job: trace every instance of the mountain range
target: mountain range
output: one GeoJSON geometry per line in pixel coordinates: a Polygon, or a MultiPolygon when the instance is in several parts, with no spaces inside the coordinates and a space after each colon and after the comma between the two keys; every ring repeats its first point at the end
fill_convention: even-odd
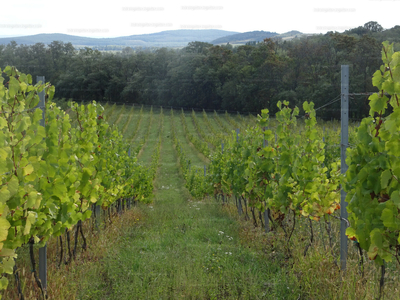
{"type": "Polygon", "coordinates": [[[119,48],[130,47],[135,48],[140,47],[144,48],[151,47],[184,47],[190,42],[196,41],[212,43],[216,45],[221,44],[244,44],[248,42],[260,42],[266,38],[283,39],[289,39],[303,34],[298,31],[292,31],[287,33],[281,34],[265,31],[255,31],[242,33],[215,29],[200,29],[196,30],[188,29],[182,29],[178,30],[171,30],[148,34],[135,35],[110,38],[98,38],[84,37],[57,33],[49,34],[38,34],[29,36],[7,37],[0,38],[0,44],[9,44],[12,40],[19,44],[31,45],[37,43],[49,44],[54,41],[60,41],[66,43],[71,42],[75,48],[91,47],[100,49],[113,48],[119,48]]]}

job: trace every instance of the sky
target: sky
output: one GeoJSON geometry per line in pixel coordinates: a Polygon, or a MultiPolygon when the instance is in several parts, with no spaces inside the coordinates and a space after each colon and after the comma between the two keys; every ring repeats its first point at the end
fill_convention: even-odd
{"type": "Polygon", "coordinates": [[[3,5],[0,14],[0,37],[32,35],[42,33],[61,33],[80,36],[93,37],[115,37],[159,32],[167,30],[186,29],[217,29],[240,32],[255,31],[266,31],[284,33],[294,29],[304,33],[325,33],[329,31],[335,31],[342,32],[347,29],[358,27],[370,21],[376,21],[386,30],[396,25],[400,25],[400,21],[394,12],[400,10],[400,0],[368,0],[306,1],[270,0],[258,1],[248,0],[244,1],[208,0],[197,1],[157,0],[136,1],[128,0],[98,1],[70,0],[66,1],[20,0],[18,1],[8,1],[3,5]]]}

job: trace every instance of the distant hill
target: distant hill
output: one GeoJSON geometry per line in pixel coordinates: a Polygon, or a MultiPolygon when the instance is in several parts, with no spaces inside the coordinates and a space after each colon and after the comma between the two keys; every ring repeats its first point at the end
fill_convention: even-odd
{"type": "Polygon", "coordinates": [[[218,38],[210,42],[215,45],[221,44],[225,44],[229,42],[231,44],[244,44],[248,42],[258,41],[262,41],[266,38],[271,38],[278,35],[278,33],[265,31],[253,31],[251,32],[239,33],[226,36],[218,38]]]}
{"type": "Polygon", "coordinates": [[[287,40],[292,39],[296,37],[300,37],[303,33],[294,30],[281,34],[275,32],[261,31],[255,31],[235,34],[219,38],[210,42],[215,45],[225,44],[229,43],[235,45],[241,44],[245,44],[249,42],[260,42],[267,38],[287,40]]]}
{"type": "Polygon", "coordinates": [[[299,36],[305,35],[303,33],[295,30],[293,30],[282,34],[280,34],[274,37],[275,38],[285,40],[292,39],[296,37],[301,37],[299,36]]]}
{"type": "Polygon", "coordinates": [[[19,44],[31,45],[37,43],[49,44],[54,41],[61,41],[65,43],[71,42],[76,47],[103,47],[113,45],[113,46],[146,47],[182,47],[193,41],[210,42],[221,37],[239,33],[237,32],[214,29],[200,29],[196,30],[188,29],[183,29],[179,30],[172,30],[149,34],[133,35],[114,38],[91,38],[57,33],[51,34],[40,34],[28,36],[10,37],[0,38],[0,44],[9,44],[12,40],[19,44]]]}

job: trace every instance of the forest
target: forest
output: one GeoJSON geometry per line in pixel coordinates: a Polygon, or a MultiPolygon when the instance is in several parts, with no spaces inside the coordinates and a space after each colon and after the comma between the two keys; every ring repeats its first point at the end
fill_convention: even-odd
{"type": "Polygon", "coordinates": [[[350,117],[355,120],[359,120],[368,114],[368,95],[361,94],[377,91],[371,84],[372,75],[381,65],[381,43],[386,40],[395,44],[395,50],[399,50],[400,40],[400,26],[385,30],[376,22],[372,21],[342,33],[332,32],[295,39],[289,41],[268,39],[258,42],[250,42],[243,46],[217,45],[195,41],[180,49],[160,48],[153,51],[136,51],[128,47],[119,52],[103,52],[89,48],[75,50],[72,44],[55,41],[49,44],[19,45],[15,42],[0,46],[0,68],[9,65],[16,66],[19,71],[32,74],[33,78],[37,75],[45,76],[46,80],[56,86],[56,99],[72,99],[79,102],[94,100],[101,102],[132,103],[167,107],[221,110],[258,113],[265,107],[273,114],[277,112],[277,101],[287,100],[299,107],[305,101],[312,101],[316,105],[318,118],[329,119],[336,119],[340,117],[340,101],[319,109],[318,108],[334,100],[340,100],[340,77],[341,65],[348,64],[350,68],[350,92],[359,94],[351,96],[350,109],[350,117]]]}

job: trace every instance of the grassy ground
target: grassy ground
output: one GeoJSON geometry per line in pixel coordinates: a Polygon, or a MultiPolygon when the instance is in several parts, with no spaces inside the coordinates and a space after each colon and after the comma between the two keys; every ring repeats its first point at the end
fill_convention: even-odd
{"type": "Polygon", "coordinates": [[[161,164],[155,183],[156,188],[154,204],[147,206],[140,206],[144,219],[141,226],[133,226],[126,229],[121,238],[121,243],[109,250],[105,256],[100,270],[95,268],[85,276],[86,282],[82,283],[76,297],[80,299],[264,299],[269,295],[276,299],[295,299],[300,295],[293,292],[289,279],[276,263],[267,262],[262,254],[241,244],[239,236],[239,224],[214,201],[191,201],[184,187],[177,163],[177,159],[169,133],[170,125],[167,114],[164,124],[163,142],[161,152],[161,164]]]}
{"type": "MultiPolygon", "coordinates": [[[[333,236],[333,255],[328,245],[328,239],[321,222],[313,222],[314,241],[304,258],[304,249],[308,243],[310,228],[308,222],[299,219],[290,244],[291,254],[287,252],[283,232],[277,229],[266,235],[260,227],[255,228],[251,222],[238,217],[234,203],[223,206],[212,198],[196,201],[190,198],[179,170],[179,163],[171,137],[171,117],[168,109],[164,111],[160,165],[155,181],[154,202],[149,205],[142,204],[116,218],[99,231],[92,231],[90,223],[85,225],[89,249],[80,253],[74,262],[69,265],[58,267],[59,257],[57,239],[49,241],[48,278],[49,283],[48,292],[50,299],[350,299],[376,299],[379,293],[379,271],[373,262],[364,262],[364,277],[360,269],[357,249],[351,244],[349,248],[348,271],[343,274],[336,265],[337,236],[333,236]]],[[[39,291],[35,290],[27,258],[27,249],[20,249],[18,265],[23,275],[21,279],[25,299],[38,299],[39,291]]],[[[149,164],[159,136],[160,111],[154,110],[149,135],[139,157],[140,163],[149,164]]],[[[180,124],[180,111],[175,111],[174,118],[177,135],[188,157],[194,165],[201,167],[209,161],[187,142],[180,124]]],[[[386,272],[385,299],[400,299],[398,265],[389,263],[386,272]]],[[[117,106],[109,118],[122,129],[129,117],[117,106]]],[[[125,136],[130,140],[138,120],[140,108],[135,107],[134,114],[126,128],[125,136]]],[[[143,140],[150,119],[148,110],[143,117],[136,139],[143,140]]],[[[18,299],[13,280],[4,295],[2,299],[18,299]]],[[[190,130],[195,130],[188,114],[186,118],[190,130]]],[[[332,219],[333,232],[338,233],[337,223],[332,219]]],[[[220,118],[229,126],[224,115],[220,118]]],[[[235,117],[236,122],[244,121],[235,117]]],[[[126,113],[132,108],[126,107],[126,113]]]]}

